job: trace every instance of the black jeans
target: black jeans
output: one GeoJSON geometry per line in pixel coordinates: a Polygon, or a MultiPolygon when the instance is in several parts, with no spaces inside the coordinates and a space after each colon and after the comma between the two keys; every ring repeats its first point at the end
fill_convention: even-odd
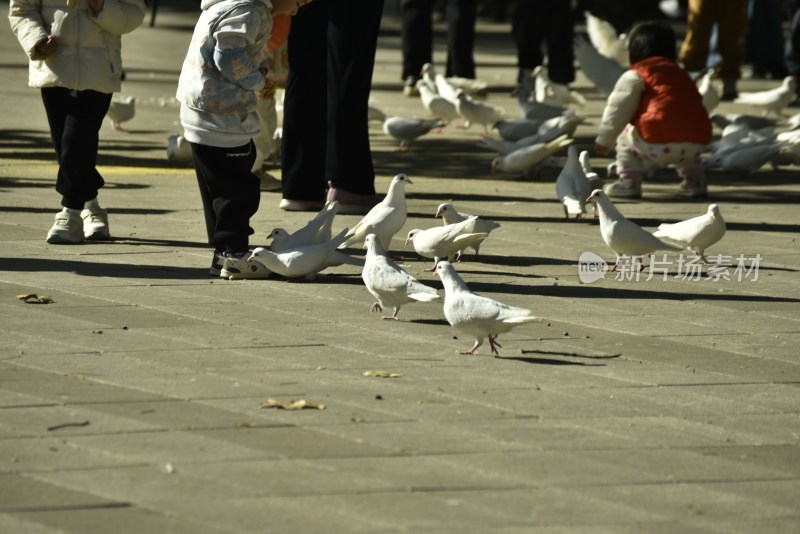
{"type": "Polygon", "coordinates": [[[62,195],[62,206],[73,209],[83,209],[84,203],[97,197],[98,191],[105,183],[96,168],[99,139],[99,131],[110,104],[112,95],[91,90],[75,91],[59,87],[41,88],[41,93],[59,166],[56,185],[56,191],[62,195]]]}
{"type": "Polygon", "coordinates": [[[378,35],[384,0],[316,0],[301,8],[293,19],[288,45],[290,67],[284,101],[284,114],[282,144],[282,187],[284,199],[324,201],[327,181],[348,192],[367,195],[375,193],[374,182],[375,175],[370,147],[367,114],[378,35]]]}
{"type": "MultiPolygon", "coordinates": [[[[401,34],[403,59],[402,66],[402,79],[410,76],[419,77],[421,68],[425,63],[432,62],[433,38],[432,15],[434,0],[401,0],[402,16],[401,34]]],[[[474,48],[476,13],[476,0],[445,0],[445,12],[447,27],[447,61],[445,75],[475,78],[474,48]]]]}
{"type": "Polygon", "coordinates": [[[573,82],[575,78],[573,45],[574,27],[574,19],[569,0],[526,0],[517,2],[512,24],[512,33],[518,53],[518,66],[522,69],[530,70],[544,63],[543,44],[547,50],[547,66],[550,79],[561,84],[567,84],[573,82]]]}
{"type": "Polygon", "coordinates": [[[240,147],[226,148],[190,143],[192,150],[198,184],[203,205],[209,244],[213,245],[217,252],[227,251],[241,253],[249,250],[248,237],[254,233],[249,223],[251,218],[257,211],[260,201],[260,180],[251,172],[256,156],[255,144],[251,142],[240,147]]]}

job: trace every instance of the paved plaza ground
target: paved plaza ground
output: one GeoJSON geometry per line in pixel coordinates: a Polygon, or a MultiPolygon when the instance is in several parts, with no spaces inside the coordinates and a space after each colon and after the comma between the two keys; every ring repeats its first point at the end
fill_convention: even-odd
{"type": "MultiPolygon", "coordinates": [[[[566,222],[554,192],[555,168],[526,179],[491,173],[492,154],[475,147],[481,130],[450,127],[419,139],[406,154],[374,123],[370,125],[379,192],[384,193],[394,173],[408,173],[408,221],[391,246],[405,268],[425,283],[441,289],[441,283],[401,238],[411,229],[440,225],[433,212],[443,200],[502,224],[482,246],[480,259],[468,254],[457,268],[473,291],[534,311],[543,320],[501,335],[499,357],[484,346],[475,357],[456,354],[473,343],[445,322],[441,302],[404,305],[397,321],[381,321],[356,267],[334,267],[311,281],[226,281],[208,277],[211,249],[206,245],[201,205],[192,170],[166,162],[167,136],[180,133],[174,89],[197,12],[167,1],[155,21],[125,38],[123,45],[127,78],[122,91],[137,97],[137,114],[122,133],[103,125],[99,167],[107,181],[100,200],[109,210],[114,241],[73,246],[48,245],[44,238],[58,208],[52,148],[38,91],[27,88],[27,61],[7,26],[0,34],[0,63],[4,100],[0,128],[0,533],[502,533],[795,533],[800,531],[800,175],[797,168],[763,169],[752,176],[709,172],[711,200],[719,205],[729,231],[708,253],[731,262],[730,267],[685,277],[680,254],[669,254],[665,271],[581,282],[577,259],[585,251],[613,260],[594,219],[566,222]],[[285,411],[260,407],[269,399],[325,404],[325,410],[285,411]],[[52,298],[48,304],[24,303],[16,296],[34,293],[52,298]],[[364,376],[367,370],[395,372],[395,378],[364,376]]],[[[487,101],[517,118],[516,101],[509,96],[517,69],[508,24],[480,21],[477,47],[478,75],[492,86],[487,101]]],[[[666,170],[644,184],[645,199],[616,203],[624,214],[648,229],[704,213],[709,201],[686,201],[676,195],[679,179],[666,170]]],[[[390,115],[424,116],[420,102],[401,96],[398,20],[388,8],[379,43],[372,101],[390,115]]],[[[272,228],[298,229],[311,215],[278,210],[279,193],[263,193],[252,245],[264,245],[272,228]]],[[[580,74],[574,88],[588,99],[574,140],[579,149],[591,149],[604,100],[580,74]]],[[[742,80],[741,91],[761,90],[778,84],[768,80],[742,80]]],[[[334,230],[353,225],[359,217],[339,215],[334,230]]],[[[444,64],[443,40],[438,36],[435,61],[444,64]]],[[[732,103],[719,110],[759,113],[732,103]]],[[[603,177],[608,158],[594,160],[603,177]]]]}

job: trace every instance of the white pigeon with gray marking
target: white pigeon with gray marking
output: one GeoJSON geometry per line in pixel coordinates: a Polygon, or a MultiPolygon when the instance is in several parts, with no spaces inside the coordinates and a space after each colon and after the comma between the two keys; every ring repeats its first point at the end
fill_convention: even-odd
{"type": "Polygon", "coordinates": [[[135,110],[136,98],[131,95],[127,95],[118,97],[112,100],[107,111],[106,116],[111,123],[113,128],[118,131],[125,131],[120,124],[130,120],[135,116],[135,110]]]}
{"type": "Polygon", "coordinates": [[[497,348],[503,348],[497,341],[498,335],[509,331],[513,328],[523,324],[541,321],[528,309],[510,306],[479,294],[472,292],[450,262],[440,261],[436,267],[436,273],[442,281],[445,291],[443,310],[448,323],[457,330],[471,336],[476,340],[470,349],[459,353],[472,356],[488,336],[492,354],[499,354],[497,348]]]}
{"type": "Polygon", "coordinates": [[[745,104],[759,107],[765,116],[771,113],[776,115],[781,116],[784,109],[797,98],[796,87],[796,82],[793,76],[786,76],[779,87],[767,90],[755,92],[740,92],[738,96],[734,101],[735,104],[745,104]]]}
{"type": "Polygon", "coordinates": [[[383,132],[395,139],[401,141],[397,151],[407,151],[412,141],[424,135],[428,134],[431,130],[444,126],[444,122],[441,118],[427,119],[422,119],[411,117],[390,116],[383,123],[383,132]]]}
{"type": "Polygon", "coordinates": [[[488,233],[467,233],[467,229],[474,224],[476,217],[472,217],[462,222],[426,229],[413,229],[407,234],[406,245],[411,243],[414,249],[420,256],[434,259],[433,267],[425,271],[432,272],[435,268],[437,263],[442,260],[452,258],[457,262],[459,252],[488,237],[488,233]]]}
{"type": "Polygon", "coordinates": [[[281,252],[276,253],[262,247],[255,248],[247,259],[247,262],[258,262],[271,271],[287,278],[301,278],[312,279],[319,272],[329,266],[329,257],[346,240],[347,229],[345,228],[337,236],[326,242],[286,249],[281,252]]]}
{"type": "Polygon", "coordinates": [[[562,203],[565,216],[568,220],[572,217],[579,218],[586,213],[586,200],[591,193],[590,184],[586,176],[579,160],[577,148],[573,145],[568,147],[567,158],[565,165],[556,180],[556,196],[562,203]]]}

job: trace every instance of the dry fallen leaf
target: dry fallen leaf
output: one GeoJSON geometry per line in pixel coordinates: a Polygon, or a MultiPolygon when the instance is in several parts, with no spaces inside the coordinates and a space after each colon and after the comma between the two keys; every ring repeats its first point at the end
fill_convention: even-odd
{"type": "Polygon", "coordinates": [[[304,400],[305,399],[290,401],[288,404],[274,399],[268,399],[260,404],[259,408],[274,408],[286,410],[292,410],[313,409],[324,410],[327,405],[320,403],[314,403],[304,400]]]}
{"type": "Polygon", "coordinates": [[[17,298],[21,301],[27,303],[52,303],[53,301],[52,297],[44,295],[40,296],[34,293],[32,294],[25,294],[17,295],[17,298]]]}
{"type": "Polygon", "coordinates": [[[398,373],[380,370],[368,370],[363,373],[363,375],[368,377],[391,378],[396,378],[402,376],[398,373]]]}

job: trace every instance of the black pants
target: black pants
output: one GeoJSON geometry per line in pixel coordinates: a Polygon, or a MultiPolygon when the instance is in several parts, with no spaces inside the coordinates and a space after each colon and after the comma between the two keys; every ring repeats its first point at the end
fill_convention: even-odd
{"type": "MultiPolygon", "coordinates": [[[[401,0],[402,20],[401,32],[403,61],[402,68],[402,79],[412,76],[419,77],[421,68],[425,63],[432,62],[433,38],[432,15],[434,0],[401,0]]],[[[447,46],[447,62],[445,75],[475,78],[475,66],[473,53],[475,36],[476,0],[446,0],[447,46]]]]}
{"type": "Polygon", "coordinates": [[[97,197],[98,191],[105,183],[96,168],[99,139],[99,131],[111,101],[112,94],[88,90],[73,92],[67,88],[54,87],[40,89],[59,166],[56,185],[56,191],[62,195],[62,206],[73,209],[83,209],[84,203],[97,197]]]}
{"type": "Polygon", "coordinates": [[[525,0],[517,2],[512,24],[512,33],[518,53],[518,66],[522,69],[530,70],[544,63],[543,44],[547,51],[547,63],[549,78],[556,82],[565,84],[575,81],[573,42],[574,20],[569,0],[525,0]]]}
{"type": "Polygon", "coordinates": [[[337,187],[355,194],[374,194],[374,170],[369,140],[367,113],[383,0],[316,0],[301,8],[293,19],[288,46],[290,68],[285,95],[282,146],[282,186],[284,198],[296,200],[324,200],[327,180],[337,187]]]}
{"type": "Polygon", "coordinates": [[[249,223],[251,218],[257,211],[260,200],[260,180],[251,172],[256,156],[255,144],[251,142],[243,146],[231,148],[223,148],[191,143],[198,184],[203,205],[209,244],[213,245],[218,252],[228,251],[238,253],[245,252],[249,250],[248,237],[254,233],[249,223]]]}

